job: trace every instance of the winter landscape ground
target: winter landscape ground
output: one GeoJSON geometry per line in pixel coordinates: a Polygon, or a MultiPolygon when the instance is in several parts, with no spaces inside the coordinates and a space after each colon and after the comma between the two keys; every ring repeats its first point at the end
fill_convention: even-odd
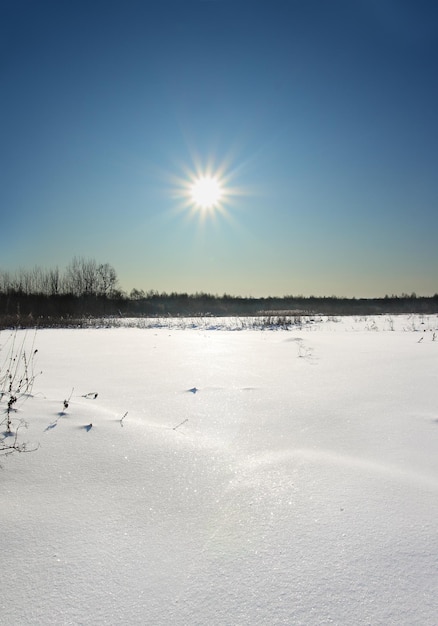
{"type": "MultiPolygon", "coordinates": [[[[36,451],[1,457],[0,623],[9,626],[29,624],[273,625],[389,625],[430,626],[438,624],[438,316],[308,319],[288,330],[255,330],[241,320],[144,320],[135,327],[0,332],[0,363],[4,370],[9,355],[23,345],[28,356],[37,349],[32,366],[36,377],[30,392],[20,396],[14,406],[12,431],[22,419],[29,425],[18,436],[36,451]]],[[[6,416],[7,394],[0,405],[6,416]]]]}

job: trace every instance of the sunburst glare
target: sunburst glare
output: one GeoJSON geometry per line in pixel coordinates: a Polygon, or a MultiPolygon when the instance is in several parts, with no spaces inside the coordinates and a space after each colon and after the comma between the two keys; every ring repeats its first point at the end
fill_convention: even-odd
{"type": "Polygon", "coordinates": [[[222,196],[222,188],[220,183],[216,177],[212,176],[203,176],[196,179],[191,187],[191,196],[193,201],[196,206],[202,209],[209,209],[215,207],[219,203],[222,196]]]}
{"type": "Polygon", "coordinates": [[[230,207],[233,199],[237,196],[242,195],[243,190],[230,185],[231,181],[235,174],[224,164],[215,167],[211,162],[203,166],[196,158],[193,169],[182,165],[183,176],[174,177],[175,185],[175,197],[179,199],[177,210],[187,213],[188,217],[195,218],[202,222],[220,217],[231,220],[230,207]]]}

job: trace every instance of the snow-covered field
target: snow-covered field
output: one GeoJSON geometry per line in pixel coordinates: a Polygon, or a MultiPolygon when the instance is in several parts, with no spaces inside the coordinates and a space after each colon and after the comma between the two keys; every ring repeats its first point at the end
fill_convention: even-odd
{"type": "Polygon", "coordinates": [[[436,625],[438,620],[438,316],[309,320],[290,330],[232,330],[243,326],[238,320],[171,321],[142,328],[43,330],[0,333],[0,366],[13,341],[38,348],[34,368],[43,372],[35,380],[30,397],[21,397],[13,420],[25,419],[29,429],[20,431],[22,440],[40,447],[34,452],[1,457],[0,481],[2,490],[0,543],[1,625],[122,624],[183,625],[436,625]]]}

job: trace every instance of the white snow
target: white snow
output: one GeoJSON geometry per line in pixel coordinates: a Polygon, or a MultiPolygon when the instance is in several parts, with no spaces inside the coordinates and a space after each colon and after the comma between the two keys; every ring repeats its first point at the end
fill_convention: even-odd
{"type": "MultiPolygon", "coordinates": [[[[36,451],[1,458],[0,478],[2,489],[0,548],[0,624],[10,626],[29,624],[274,625],[437,625],[438,617],[438,316],[403,316],[382,318],[321,318],[287,330],[232,330],[242,326],[241,321],[211,319],[143,324],[144,328],[38,330],[35,339],[37,376],[31,396],[20,400],[14,419],[29,423],[20,440],[39,446],[36,451]]],[[[0,332],[0,365],[13,332],[0,332]]],[[[18,330],[17,346],[26,333],[18,330]]]]}

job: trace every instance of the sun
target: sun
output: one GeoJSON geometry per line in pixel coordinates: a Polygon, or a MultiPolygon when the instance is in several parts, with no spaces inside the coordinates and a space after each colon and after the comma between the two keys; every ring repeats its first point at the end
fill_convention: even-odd
{"type": "Polygon", "coordinates": [[[189,219],[193,219],[202,226],[211,223],[216,223],[223,219],[231,221],[233,211],[236,207],[236,200],[238,196],[244,195],[245,189],[231,185],[236,175],[237,167],[231,168],[230,157],[219,163],[211,157],[202,162],[200,158],[195,155],[192,159],[192,165],[180,163],[181,174],[170,175],[173,183],[173,196],[177,202],[174,209],[176,213],[184,213],[189,219]]]}
{"type": "Polygon", "coordinates": [[[211,176],[200,176],[191,184],[190,193],[191,199],[195,206],[201,209],[211,209],[217,207],[219,204],[223,195],[223,190],[218,178],[211,176]]]}

